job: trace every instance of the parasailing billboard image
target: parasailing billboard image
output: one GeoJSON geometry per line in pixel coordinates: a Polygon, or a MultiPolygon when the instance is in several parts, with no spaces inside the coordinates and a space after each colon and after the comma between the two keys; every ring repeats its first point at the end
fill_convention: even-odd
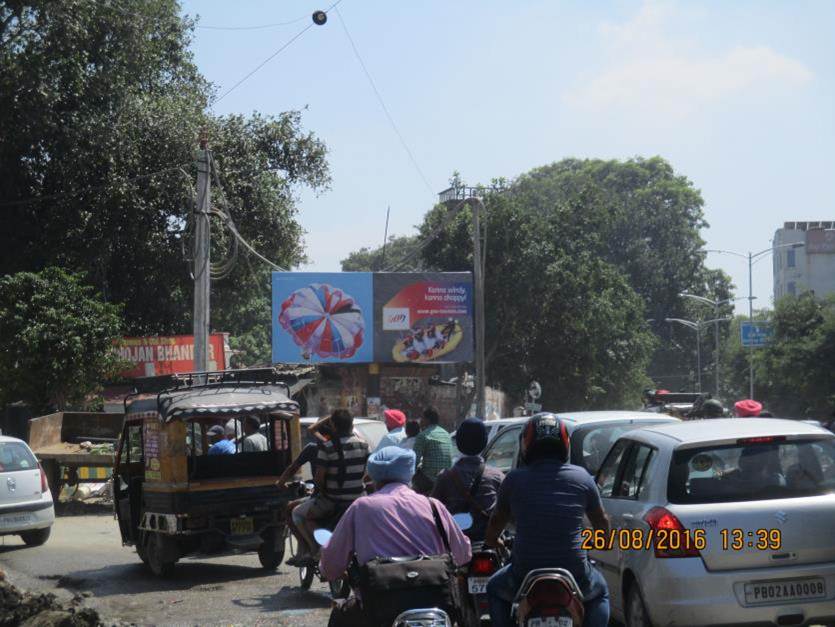
{"type": "Polygon", "coordinates": [[[360,363],[373,361],[373,302],[371,273],[308,273],[274,272],[272,276],[272,363],[360,363]]]}
{"type": "Polygon", "coordinates": [[[436,363],[473,361],[473,313],[472,280],[470,273],[329,273],[273,272],[272,279],[272,363],[436,363]]]}

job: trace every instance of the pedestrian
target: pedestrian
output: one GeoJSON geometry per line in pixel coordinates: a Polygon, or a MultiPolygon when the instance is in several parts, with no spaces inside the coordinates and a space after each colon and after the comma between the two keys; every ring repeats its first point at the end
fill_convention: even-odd
{"type": "Polygon", "coordinates": [[[486,532],[485,545],[494,547],[501,546],[501,533],[512,520],[516,524],[511,562],[492,576],[486,586],[493,627],[512,627],[511,607],[519,586],[530,571],[540,568],[564,568],[571,572],[582,592],[586,627],[606,627],[609,616],[608,586],[602,576],[590,563],[582,542],[585,515],[593,527],[608,532],[609,524],[596,483],[586,469],[568,463],[570,443],[565,423],[553,414],[540,414],[529,419],[522,430],[521,447],[523,465],[508,474],[499,491],[497,503],[486,532]]]}
{"type": "MultiPolygon", "coordinates": [[[[453,520],[451,515],[439,501],[418,494],[408,487],[415,471],[415,452],[398,447],[386,447],[372,454],[368,460],[367,471],[375,485],[374,493],[357,499],[347,510],[335,529],[329,543],[321,551],[320,571],[327,581],[337,581],[347,569],[353,555],[361,568],[376,558],[389,558],[419,555],[426,556],[439,556],[449,552],[456,566],[462,566],[471,560],[470,542],[453,520]],[[446,543],[441,535],[440,528],[445,533],[446,543]]],[[[344,603],[333,607],[329,623],[331,627],[363,626],[375,624],[367,615],[361,599],[353,597],[344,603]]]]}
{"type": "Polygon", "coordinates": [[[473,525],[465,532],[472,542],[483,541],[488,521],[495,505],[499,488],[504,479],[504,473],[497,469],[486,465],[481,454],[487,443],[487,429],[483,420],[476,418],[468,418],[461,423],[455,435],[456,446],[462,455],[451,468],[440,474],[431,495],[443,503],[452,514],[467,512],[473,517],[473,525]]]}
{"type": "Polygon", "coordinates": [[[207,432],[211,445],[208,451],[208,455],[217,455],[232,454],[236,453],[236,449],[234,443],[227,439],[226,436],[224,427],[220,425],[214,425],[207,432]]]}
{"type": "Polygon", "coordinates": [[[266,437],[260,431],[261,424],[259,419],[255,416],[249,415],[244,420],[244,432],[245,436],[243,440],[241,449],[243,453],[250,452],[266,452],[268,449],[268,442],[266,437]]]}
{"type": "Polygon", "coordinates": [[[382,437],[375,450],[380,450],[388,446],[398,446],[407,437],[404,428],[407,421],[405,414],[401,411],[397,409],[388,409],[384,411],[384,418],[388,433],[382,437]]]}
{"type": "Polygon", "coordinates": [[[401,447],[406,449],[413,450],[416,438],[420,431],[420,423],[416,420],[408,420],[405,426],[405,431],[406,437],[400,444],[401,447]]]}
{"type": "Polygon", "coordinates": [[[416,437],[413,449],[416,456],[416,471],[414,476],[413,485],[417,492],[427,495],[431,493],[438,476],[444,470],[449,469],[452,465],[452,455],[453,447],[450,434],[439,425],[440,417],[436,409],[429,406],[423,413],[421,420],[421,431],[416,437]]]}

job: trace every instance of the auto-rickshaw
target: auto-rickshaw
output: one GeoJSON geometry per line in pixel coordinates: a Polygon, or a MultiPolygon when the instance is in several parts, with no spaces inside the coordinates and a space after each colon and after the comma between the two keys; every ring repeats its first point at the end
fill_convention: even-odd
{"type": "Polygon", "coordinates": [[[264,569],[274,570],[283,561],[287,503],[296,496],[274,486],[278,477],[300,451],[299,405],[290,398],[290,388],[274,370],[193,373],[157,378],[155,393],[148,393],[149,385],[125,398],[125,422],[117,448],[113,475],[114,505],[124,545],[134,545],[139,556],[157,576],[170,575],[178,558],[188,555],[216,555],[226,553],[256,551],[264,569]],[[222,424],[236,451],[232,454],[210,454],[209,428],[222,424]],[[242,425],[252,415],[260,422],[260,446],[264,451],[252,452],[242,425]]]}

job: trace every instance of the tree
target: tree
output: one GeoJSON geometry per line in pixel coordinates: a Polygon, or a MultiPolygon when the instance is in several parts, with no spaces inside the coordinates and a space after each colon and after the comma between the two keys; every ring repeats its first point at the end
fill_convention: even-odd
{"type": "MultiPolygon", "coordinates": [[[[623,405],[638,401],[654,339],[644,321],[644,306],[639,295],[630,287],[626,275],[598,253],[599,222],[605,219],[600,191],[588,186],[577,197],[537,206],[535,190],[487,195],[484,219],[487,233],[485,285],[488,382],[498,383],[520,396],[532,378],[543,383],[543,402],[548,406],[569,409],[623,405]]],[[[424,256],[428,264],[444,270],[467,270],[472,267],[471,212],[467,206],[451,219],[448,209],[440,206],[430,211],[421,227],[423,237],[446,225],[441,235],[426,247],[424,256]]]]}
{"type": "Polygon", "coordinates": [[[0,353],[0,403],[23,400],[38,412],[53,408],[63,410],[69,406],[83,405],[87,397],[98,389],[101,382],[117,372],[122,364],[114,349],[114,341],[120,337],[120,307],[104,302],[91,286],[84,284],[83,277],[54,267],[38,273],[23,272],[0,279],[0,342],[5,347],[0,353]]]}
{"type": "Polygon", "coordinates": [[[391,235],[385,247],[371,248],[365,247],[353,252],[345,259],[341,261],[342,271],[348,272],[371,271],[380,271],[390,269],[396,269],[400,271],[422,271],[428,269],[418,249],[421,239],[417,236],[401,236],[391,235]]]}
{"type": "MultiPolygon", "coordinates": [[[[274,117],[214,116],[205,112],[215,90],[198,72],[189,49],[193,23],[180,17],[176,0],[138,0],[125,7],[91,0],[33,0],[0,5],[0,172],[0,206],[5,227],[0,230],[0,274],[37,270],[53,265],[81,270],[107,301],[123,304],[127,334],[189,333],[191,329],[190,224],[196,174],[193,154],[200,132],[206,131],[223,185],[212,193],[219,207],[229,209],[242,236],[264,255],[285,268],[303,261],[302,230],[296,219],[295,201],[299,185],[322,191],[329,184],[325,144],[303,129],[298,111],[274,117]]],[[[242,252],[227,277],[212,283],[214,329],[232,332],[235,342],[246,344],[243,360],[269,359],[268,345],[256,338],[241,339],[255,304],[269,288],[265,267],[242,252]]],[[[213,219],[213,259],[220,262],[232,248],[230,234],[219,219],[213,219]]],[[[258,320],[269,320],[268,305],[258,320]]]]}
{"type": "Polygon", "coordinates": [[[778,301],[772,315],[773,337],[769,346],[755,350],[756,395],[774,415],[803,418],[829,418],[835,408],[835,295],[819,301],[810,293],[799,296],[786,296],[778,301]]]}

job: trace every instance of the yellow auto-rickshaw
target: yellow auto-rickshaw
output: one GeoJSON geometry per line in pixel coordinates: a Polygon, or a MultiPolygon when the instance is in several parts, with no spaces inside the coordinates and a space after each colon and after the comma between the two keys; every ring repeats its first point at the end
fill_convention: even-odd
{"type": "Polygon", "coordinates": [[[290,389],[273,369],[208,373],[192,373],[164,378],[156,393],[135,393],[125,399],[125,422],[116,453],[114,468],[114,505],[124,545],[134,545],[140,558],[159,577],[170,573],[179,558],[191,554],[214,555],[232,552],[257,551],[262,566],[273,571],[283,560],[287,502],[296,496],[275,487],[276,480],[300,451],[299,406],[290,397],[290,389]],[[211,453],[210,429],[214,440],[219,437],[218,425],[224,428],[226,454],[211,453]]]}

